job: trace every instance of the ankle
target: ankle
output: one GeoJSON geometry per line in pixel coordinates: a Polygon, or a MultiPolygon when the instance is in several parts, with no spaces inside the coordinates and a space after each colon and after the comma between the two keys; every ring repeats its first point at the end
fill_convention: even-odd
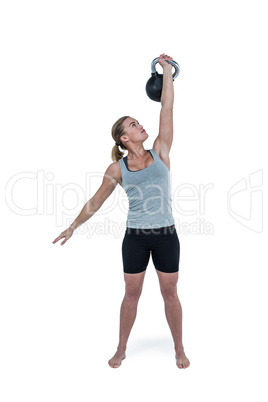
{"type": "Polygon", "coordinates": [[[121,354],[125,353],[126,349],[126,346],[118,346],[117,348],[117,352],[119,353],[123,353],[121,354]]]}
{"type": "Polygon", "coordinates": [[[178,353],[184,353],[184,349],[183,345],[179,345],[181,346],[175,347],[175,352],[178,353]]]}

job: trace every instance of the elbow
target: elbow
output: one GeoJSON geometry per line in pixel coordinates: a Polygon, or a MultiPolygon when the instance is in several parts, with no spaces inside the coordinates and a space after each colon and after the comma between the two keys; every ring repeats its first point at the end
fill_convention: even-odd
{"type": "Polygon", "coordinates": [[[87,202],[86,207],[86,211],[87,215],[91,216],[93,214],[98,211],[98,210],[101,206],[101,204],[93,197],[87,202]]]}
{"type": "Polygon", "coordinates": [[[161,107],[165,109],[168,109],[173,111],[173,107],[174,103],[172,99],[163,97],[161,99],[161,107]]]}
{"type": "Polygon", "coordinates": [[[166,110],[172,112],[173,112],[173,104],[168,102],[164,102],[161,104],[161,108],[162,110],[166,110]]]}

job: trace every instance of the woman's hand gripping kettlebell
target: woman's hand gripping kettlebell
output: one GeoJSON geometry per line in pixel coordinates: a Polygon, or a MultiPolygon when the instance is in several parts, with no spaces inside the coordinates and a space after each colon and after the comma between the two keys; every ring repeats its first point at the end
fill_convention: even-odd
{"type": "Polygon", "coordinates": [[[161,65],[163,69],[165,68],[169,68],[170,70],[172,69],[172,65],[169,63],[167,62],[173,60],[173,58],[165,54],[161,54],[159,58],[158,63],[161,65]]]}

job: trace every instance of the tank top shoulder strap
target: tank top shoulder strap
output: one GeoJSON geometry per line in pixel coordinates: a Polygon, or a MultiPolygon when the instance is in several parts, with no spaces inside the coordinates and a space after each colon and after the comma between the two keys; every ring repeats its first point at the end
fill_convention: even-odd
{"type": "Polygon", "coordinates": [[[121,171],[124,170],[122,171],[126,171],[128,170],[127,167],[127,160],[126,162],[127,156],[124,157],[120,159],[119,160],[121,171]]]}
{"type": "Polygon", "coordinates": [[[158,162],[160,158],[156,151],[152,148],[152,149],[149,150],[152,155],[154,159],[154,160],[158,162]]]}
{"type": "Polygon", "coordinates": [[[125,165],[125,166],[128,170],[127,160],[127,156],[125,156],[124,158],[123,156],[123,161],[125,165]]]}

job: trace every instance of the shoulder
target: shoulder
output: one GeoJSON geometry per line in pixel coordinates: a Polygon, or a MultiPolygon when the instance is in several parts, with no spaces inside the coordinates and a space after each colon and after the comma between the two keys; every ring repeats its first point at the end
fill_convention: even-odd
{"type": "Polygon", "coordinates": [[[121,175],[120,164],[120,162],[118,161],[116,162],[114,162],[110,164],[107,168],[105,173],[110,175],[114,177],[115,178],[119,175],[121,175]]]}
{"type": "Polygon", "coordinates": [[[109,165],[106,170],[105,175],[107,175],[116,180],[120,185],[121,181],[121,173],[120,162],[118,161],[116,162],[114,162],[109,165]]]}

